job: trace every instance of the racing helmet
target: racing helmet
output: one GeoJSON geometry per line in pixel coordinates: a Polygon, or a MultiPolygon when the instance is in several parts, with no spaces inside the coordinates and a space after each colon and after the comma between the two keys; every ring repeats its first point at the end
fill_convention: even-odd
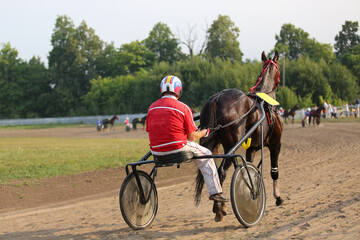
{"type": "Polygon", "coordinates": [[[181,80],[177,77],[173,75],[170,75],[163,78],[160,85],[161,94],[168,92],[171,92],[175,94],[179,97],[180,97],[182,90],[182,85],[181,80]]]}
{"type": "Polygon", "coordinates": [[[309,108],[307,108],[307,111],[311,111],[311,109],[309,108]]]}

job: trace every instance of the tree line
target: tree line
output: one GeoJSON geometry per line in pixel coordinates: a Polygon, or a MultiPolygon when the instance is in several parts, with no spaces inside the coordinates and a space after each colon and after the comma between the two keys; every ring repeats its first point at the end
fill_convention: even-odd
{"type": "MultiPolygon", "coordinates": [[[[209,97],[220,90],[228,88],[237,88],[246,92],[254,85],[263,65],[260,61],[244,59],[238,40],[240,30],[228,16],[220,15],[206,31],[206,36],[199,51],[195,53],[194,46],[197,38],[193,28],[189,28],[189,33],[185,38],[181,36],[176,37],[165,23],[158,22],[149,33],[148,37],[142,41],[137,40],[117,47],[112,43],[103,42],[83,20],[77,27],[68,16],[58,16],[51,38],[52,48],[49,53],[47,67],[38,56],[27,61],[20,59],[17,50],[8,43],[3,43],[0,52],[0,118],[25,118],[120,114],[146,112],[149,105],[160,96],[159,85],[162,78],[169,74],[177,75],[183,82],[184,94],[180,99],[198,111],[209,97]],[[181,44],[187,48],[188,54],[181,49],[181,44]]],[[[323,100],[335,105],[341,105],[348,101],[350,105],[359,94],[360,78],[360,39],[358,22],[346,21],[335,38],[335,45],[323,44],[309,37],[307,32],[288,23],[282,26],[279,34],[275,34],[276,43],[269,56],[276,50],[280,53],[280,70],[285,63],[286,69],[286,86],[280,85],[277,95],[278,100],[283,108],[290,108],[296,104],[306,107],[322,104],[323,100]]],[[[259,59],[263,50],[259,48],[259,59]]]]}

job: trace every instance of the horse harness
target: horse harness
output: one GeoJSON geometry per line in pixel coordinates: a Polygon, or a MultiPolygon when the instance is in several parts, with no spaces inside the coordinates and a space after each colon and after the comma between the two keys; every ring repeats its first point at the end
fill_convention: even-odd
{"type": "MultiPolygon", "coordinates": [[[[228,127],[242,120],[247,116],[254,113],[259,107],[260,103],[260,99],[257,95],[250,93],[249,93],[235,102],[229,109],[230,109],[235,106],[236,102],[237,103],[246,97],[246,96],[252,98],[254,101],[252,105],[248,111],[243,115],[224,125],[218,125],[214,128],[208,128],[210,129],[210,133],[213,134],[220,129],[223,129],[228,127]]],[[[264,108],[269,128],[269,130],[265,138],[264,142],[270,137],[273,131],[274,127],[274,114],[277,114],[276,110],[273,108],[274,107],[266,102],[264,104],[264,108]]],[[[224,90],[212,96],[215,98],[214,101],[217,102],[220,96],[225,90],[224,90]]],[[[222,116],[216,118],[217,122],[222,116]]]]}

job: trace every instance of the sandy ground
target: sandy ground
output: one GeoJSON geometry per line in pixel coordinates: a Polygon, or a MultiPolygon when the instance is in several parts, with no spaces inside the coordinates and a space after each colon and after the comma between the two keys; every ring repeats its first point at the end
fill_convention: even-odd
{"type": "MultiPolygon", "coordinates": [[[[286,202],[278,208],[272,195],[272,184],[267,150],[265,156],[265,172],[264,177],[267,195],[266,211],[260,223],[252,228],[244,228],[237,220],[228,205],[228,214],[222,222],[213,222],[212,203],[208,200],[205,190],[203,200],[198,207],[194,207],[193,198],[195,168],[194,164],[183,164],[180,168],[170,167],[160,171],[156,183],[158,189],[159,207],[156,218],[150,227],[144,230],[134,231],[123,220],[119,209],[118,196],[120,187],[125,174],[125,170],[120,168],[55,178],[44,179],[28,186],[18,186],[12,185],[0,186],[0,239],[215,239],[360,239],[360,123],[323,123],[319,126],[302,128],[299,124],[286,124],[283,132],[282,147],[279,163],[281,193],[286,202]]],[[[72,128],[66,129],[23,130],[19,131],[1,130],[0,137],[38,136],[45,137],[146,137],[146,133],[141,131],[126,133],[120,129],[110,132],[98,133],[92,128],[72,128]]],[[[229,173],[224,188],[225,194],[230,195],[230,186],[231,173],[229,173]]]]}

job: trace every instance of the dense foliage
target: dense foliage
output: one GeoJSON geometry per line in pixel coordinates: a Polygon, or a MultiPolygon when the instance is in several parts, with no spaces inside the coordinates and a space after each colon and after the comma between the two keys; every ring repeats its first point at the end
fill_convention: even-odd
{"type": "MultiPolygon", "coordinates": [[[[8,43],[2,43],[0,51],[0,118],[22,118],[114,114],[146,112],[149,105],[160,96],[159,85],[162,78],[169,74],[177,75],[183,82],[184,91],[181,100],[199,112],[203,104],[212,94],[227,88],[236,88],[246,92],[253,86],[261,70],[262,62],[255,60],[243,60],[238,39],[240,31],[228,16],[220,15],[209,28],[203,44],[204,48],[197,54],[192,47],[189,54],[182,52],[180,46],[181,39],[175,38],[169,27],[163,23],[157,23],[149,33],[148,37],[142,41],[136,40],[118,47],[111,43],[104,43],[84,21],[77,27],[68,16],[59,16],[56,21],[51,40],[52,49],[49,53],[47,66],[38,58],[34,57],[27,62],[19,58],[17,50],[8,43]]],[[[358,22],[346,21],[338,35],[334,37],[336,45],[323,44],[309,38],[309,33],[290,24],[283,24],[279,34],[275,35],[276,43],[272,52],[276,50],[281,53],[280,68],[286,67],[286,87],[282,83],[278,90],[277,99],[285,109],[297,104],[304,108],[322,104],[323,100],[335,105],[352,104],[360,92],[360,40],[358,22]]],[[[193,42],[189,38],[186,47],[192,46],[193,42]]],[[[263,49],[259,49],[259,61],[261,54],[263,49]]]]}

